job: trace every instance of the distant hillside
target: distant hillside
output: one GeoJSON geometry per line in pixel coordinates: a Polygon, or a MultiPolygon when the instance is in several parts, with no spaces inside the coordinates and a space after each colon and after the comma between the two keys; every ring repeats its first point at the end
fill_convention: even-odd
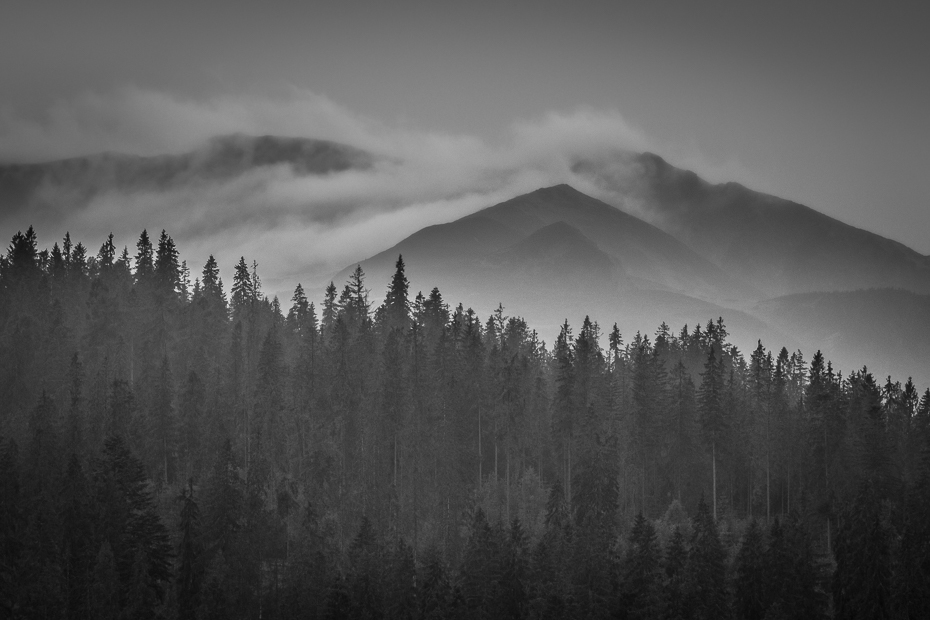
{"type": "Polygon", "coordinates": [[[777,329],[789,331],[805,343],[805,349],[824,351],[824,355],[847,368],[858,369],[865,365],[880,379],[890,374],[901,381],[912,375],[919,385],[930,385],[930,297],[899,289],[872,289],[852,292],[798,294],[765,301],[752,309],[753,313],[777,329]]]}
{"type": "Polygon", "coordinates": [[[897,287],[925,294],[930,292],[930,259],[899,243],[843,223],[801,204],[753,191],[737,183],[710,184],[692,172],[675,168],[656,154],[619,153],[611,159],[580,161],[574,171],[594,179],[604,188],[643,212],[649,220],[734,277],[751,282],[770,296],[819,291],[839,291],[883,287],[897,287]]]}
{"type": "MultiPolygon", "coordinates": [[[[398,255],[403,254],[412,288],[427,293],[436,285],[450,304],[466,299],[481,315],[487,315],[502,302],[508,314],[523,316],[550,341],[564,319],[578,325],[587,313],[606,328],[617,322],[625,335],[640,331],[652,335],[663,319],[676,329],[722,315],[734,331],[734,342],[747,347],[759,337],[793,344],[785,335],[772,333],[763,322],[725,304],[727,299],[746,305],[758,291],[730,277],[666,233],[649,224],[567,186],[559,185],[522,195],[453,222],[424,228],[391,248],[360,262],[375,298],[380,299],[393,272],[398,255]]],[[[333,278],[340,285],[345,282],[355,265],[348,266],[333,278]]]]}

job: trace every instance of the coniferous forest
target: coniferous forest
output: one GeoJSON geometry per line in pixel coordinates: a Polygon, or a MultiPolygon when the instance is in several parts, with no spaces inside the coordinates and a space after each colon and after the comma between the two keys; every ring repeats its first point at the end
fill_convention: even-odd
{"type": "Polygon", "coordinates": [[[844,376],[817,352],[809,359],[768,342],[746,352],[731,346],[723,319],[679,328],[660,324],[654,334],[624,334],[583,317],[569,317],[551,345],[503,307],[482,317],[435,289],[424,295],[409,286],[401,257],[391,282],[369,282],[359,267],[346,283],[329,284],[318,308],[298,284],[290,301],[264,295],[256,261],[240,259],[228,289],[212,256],[202,268],[188,268],[165,231],[156,240],[143,231],[132,251],[107,238],[96,252],[66,238],[42,250],[32,228],[15,236],[0,263],[0,616],[7,618],[334,618],[409,619],[482,618],[843,619],[930,618],[930,392],[903,378],[875,377],[865,368],[844,376]]]}

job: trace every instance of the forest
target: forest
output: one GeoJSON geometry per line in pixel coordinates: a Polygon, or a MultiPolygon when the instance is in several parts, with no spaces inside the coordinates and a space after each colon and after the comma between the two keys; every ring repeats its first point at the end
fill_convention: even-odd
{"type": "Polygon", "coordinates": [[[722,318],[674,329],[661,322],[654,334],[622,334],[583,317],[568,317],[551,346],[503,306],[485,318],[439,292],[413,293],[400,256],[391,282],[368,283],[360,267],[341,288],[331,282],[317,307],[299,284],[286,302],[264,294],[256,260],[239,259],[228,291],[213,257],[192,272],[165,230],[156,240],[143,231],[133,250],[117,248],[112,233],[95,253],[69,237],[42,250],[31,228],[15,235],[0,263],[0,616],[6,618],[337,619],[555,618],[692,619],[930,618],[930,389],[862,369],[843,376],[823,357],[777,347],[741,351],[731,344],[722,318]],[[386,292],[380,306],[370,302],[371,287],[386,292]]]}

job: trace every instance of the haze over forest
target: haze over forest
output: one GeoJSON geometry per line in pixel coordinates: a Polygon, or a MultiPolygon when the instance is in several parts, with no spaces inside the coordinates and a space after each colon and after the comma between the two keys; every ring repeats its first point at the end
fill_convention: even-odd
{"type": "MultiPolygon", "coordinates": [[[[758,340],[809,356],[820,349],[845,373],[868,366],[879,376],[912,376],[921,384],[930,382],[928,309],[930,305],[930,259],[901,244],[818,213],[815,209],[731,183],[713,184],[654,155],[618,148],[583,154],[558,153],[559,165],[528,176],[544,180],[562,174],[574,184],[542,187],[521,195],[505,195],[530,181],[505,182],[495,191],[449,196],[447,210],[465,215],[402,235],[424,212],[395,195],[393,207],[347,189],[368,179],[387,178],[401,187],[412,163],[339,143],[311,139],[237,135],[218,137],[189,153],[146,157],[112,154],[72,158],[45,163],[0,165],[0,196],[7,224],[24,215],[40,228],[65,220],[86,231],[87,222],[125,211],[128,222],[168,217],[198,249],[221,234],[257,234],[240,245],[225,241],[213,250],[228,278],[237,258],[274,246],[261,260],[266,289],[284,299],[299,281],[318,304],[329,281],[344,283],[357,263],[377,282],[388,279],[398,254],[404,254],[413,288],[426,292],[438,286],[450,300],[467,300],[483,316],[502,304],[509,313],[521,316],[551,344],[563,320],[579,321],[587,315],[604,326],[618,324],[624,334],[652,334],[662,321],[675,328],[724,317],[739,348],[750,351],[758,340]],[[346,188],[342,196],[332,196],[332,188],[346,188]],[[500,196],[500,205],[482,203],[500,196]]],[[[438,197],[443,185],[425,189],[438,197]]]]}
{"type": "Polygon", "coordinates": [[[927,21],[914,5],[881,3],[579,2],[230,2],[88,3],[8,0],[0,21],[0,238],[10,242],[0,249],[0,618],[188,620],[561,620],[924,620],[930,617],[930,142],[927,21]]]}

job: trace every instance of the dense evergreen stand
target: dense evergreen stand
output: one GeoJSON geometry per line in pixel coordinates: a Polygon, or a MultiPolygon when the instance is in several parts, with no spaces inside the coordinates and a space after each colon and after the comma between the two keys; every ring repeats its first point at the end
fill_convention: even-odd
{"type": "Polygon", "coordinates": [[[502,307],[484,320],[462,305],[449,307],[438,290],[412,296],[400,257],[383,304],[374,308],[360,267],[341,290],[331,283],[317,308],[299,284],[287,309],[263,294],[256,261],[239,260],[228,296],[212,256],[193,281],[170,236],[141,234],[134,253],[117,249],[111,234],[94,256],[69,237],[42,252],[33,229],[16,235],[0,265],[0,617],[23,618],[819,618],[930,618],[930,395],[909,382],[879,381],[864,368],[844,378],[818,352],[808,364],[799,352],[769,351],[760,343],[748,358],[729,343],[722,319],[674,332],[663,322],[654,336],[623,337],[584,317],[576,332],[566,320],[552,348],[502,307]]]}

